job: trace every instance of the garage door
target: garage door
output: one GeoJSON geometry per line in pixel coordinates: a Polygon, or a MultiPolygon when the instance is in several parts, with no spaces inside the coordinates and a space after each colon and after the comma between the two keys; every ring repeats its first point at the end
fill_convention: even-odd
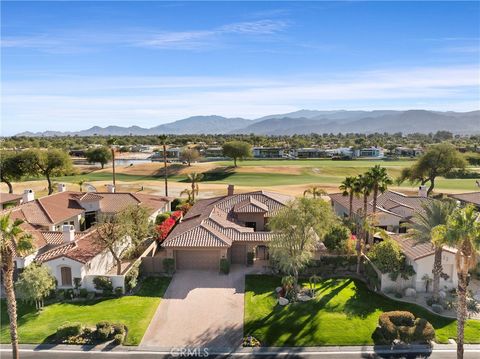
{"type": "Polygon", "coordinates": [[[246,246],[245,244],[233,244],[231,248],[231,262],[234,264],[246,264],[247,255],[246,246]]]}
{"type": "Polygon", "coordinates": [[[177,269],[211,269],[218,270],[220,258],[218,250],[175,250],[176,266],[177,269]]]}

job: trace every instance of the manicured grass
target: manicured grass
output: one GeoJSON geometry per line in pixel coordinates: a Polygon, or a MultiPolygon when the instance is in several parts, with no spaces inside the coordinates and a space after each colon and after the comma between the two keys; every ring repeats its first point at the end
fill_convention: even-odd
{"type": "MultiPolygon", "coordinates": [[[[373,344],[371,336],[377,325],[379,316],[383,311],[400,310],[407,310],[430,321],[436,330],[436,342],[447,343],[449,338],[456,338],[456,320],[437,316],[416,305],[404,303],[392,300],[370,291],[361,281],[350,279],[331,279],[325,280],[318,284],[317,296],[314,300],[303,303],[295,303],[282,307],[276,304],[274,289],[280,285],[280,278],[272,276],[252,275],[246,277],[245,313],[245,335],[250,334],[259,339],[264,346],[308,346],[331,345],[362,345],[373,344]]],[[[470,343],[480,343],[480,321],[469,320],[465,329],[465,342],[470,343]]],[[[308,282],[303,284],[308,287],[308,282]]]]}
{"type": "MultiPolygon", "coordinates": [[[[104,300],[79,303],[57,303],[47,306],[38,313],[31,305],[19,303],[18,310],[18,328],[20,343],[37,343],[48,342],[48,337],[55,333],[57,328],[65,322],[77,322],[92,327],[98,322],[104,320],[124,323],[128,329],[128,334],[125,345],[138,345],[154,314],[158,305],[170,282],[169,278],[152,278],[145,279],[140,290],[136,295],[104,300]]],[[[10,343],[9,328],[9,320],[5,300],[1,300],[0,343],[10,343]]]]}

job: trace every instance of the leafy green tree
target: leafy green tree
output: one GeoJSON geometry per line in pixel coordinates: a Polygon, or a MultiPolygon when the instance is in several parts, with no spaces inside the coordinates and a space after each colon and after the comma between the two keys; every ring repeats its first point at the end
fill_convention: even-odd
{"type": "Polygon", "coordinates": [[[435,181],[438,176],[443,176],[447,175],[455,169],[464,169],[466,166],[466,161],[460,152],[458,152],[454,146],[448,143],[441,143],[429,147],[426,153],[421,156],[411,167],[403,170],[398,180],[399,183],[408,180],[412,183],[419,183],[423,185],[430,183],[427,193],[429,196],[435,187],[435,181]]]}
{"type": "Polygon", "coordinates": [[[121,221],[125,227],[125,233],[131,237],[133,247],[136,247],[140,244],[146,239],[150,237],[154,234],[154,230],[152,221],[150,221],[150,215],[149,210],[147,207],[135,205],[130,205],[121,212],[119,214],[121,221]]]}
{"type": "Polygon", "coordinates": [[[128,226],[126,226],[121,215],[117,214],[105,214],[100,216],[97,231],[96,242],[108,249],[116,263],[117,271],[117,275],[121,275],[122,269],[122,259],[128,247],[126,237],[128,233],[128,226]]]}
{"type": "Polygon", "coordinates": [[[193,162],[199,159],[200,158],[200,154],[198,150],[193,148],[185,148],[181,151],[180,158],[182,161],[186,161],[188,164],[188,166],[191,166],[191,162],[193,162]]]}
{"type": "Polygon", "coordinates": [[[28,266],[25,269],[20,275],[15,287],[19,297],[26,301],[35,303],[37,310],[42,308],[44,304],[43,302],[46,297],[55,289],[56,285],[55,277],[53,276],[48,268],[39,264],[33,263],[28,266]]]}
{"type": "Polygon", "coordinates": [[[431,243],[435,246],[434,263],[432,271],[433,277],[433,297],[437,302],[439,299],[439,288],[440,278],[443,269],[442,264],[442,244],[436,245],[433,241],[432,235],[433,229],[437,226],[446,224],[450,215],[452,214],[456,207],[455,202],[451,200],[432,200],[423,206],[424,211],[417,211],[414,216],[412,222],[407,224],[408,231],[407,236],[419,243],[431,243]]]}
{"type": "Polygon", "coordinates": [[[314,185],[304,191],[303,195],[305,196],[310,195],[315,199],[318,197],[324,196],[328,194],[327,193],[324,189],[319,186],[314,185]]]}
{"type": "Polygon", "coordinates": [[[379,270],[383,273],[391,273],[398,272],[402,266],[404,258],[400,246],[395,241],[391,240],[385,240],[379,243],[374,245],[370,251],[369,250],[368,256],[379,270]]]}
{"type": "Polygon", "coordinates": [[[111,150],[107,147],[105,146],[101,146],[103,147],[98,147],[90,149],[86,152],[85,156],[88,162],[91,163],[100,163],[102,170],[106,164],[113,159],[111,150]]]}
{"type": "Polygon", "coordinates": [[[40,174],[46,177],[48,184],[48,193],[49,195],[53,193],[53,188],[52,177],[59,176],[71,173],[73,171],[72,162],[68,154],[62,150],[56,149],[49,149],[45,151],[40,150],[36,150],[30,153],[35,157],[35,166],[39,173],[40,174]]]}
{"type": "Polygon", "coordinates": [[[349,198],[349,218],[352,219],[353,203],[353,201],[354,197],[358,197],[360,192],[359,182],[357,177],[350,176],[352,177],[346,177],[344,181],[340,184],[339,188],[342,193],[343,196],[348,196],[349,198]]]}
{"type": "Polygon", "coordinates": [[[439,246],[445,244],[456,248],[456,266],[458,279],[457,296],[458,294],[457,317],[457,358],[462,359],[464,354],[464,329],[467,316],[467,297],[468,279],[469,275],[468,271],[476,265],[476,256],[480,249],[480,216],[473,205],[469,205],[464,208],[457,208],[449,217],[446,225],[440,225],[434,228],[432,237],[434,242],[439,246]]]}
{"type": "Polygon", "coordinates": [[[285,273],[294,277],[294,284],[296,289],[298,282],[298,277],[299,273],[308,263],[313,257],[319,243],[335,222],[336,219],[330,205],[324,201],[303,197],[295,200],[289,203],[270,219],[269,225],[274,234],[269,246],[271,257],[278,263],[279,269],[285,273]]]}
{"type": "Polygon", "coordinates": [[[252,150],[251,146],[248,142],[240,141],[230,141],[223,144],[223,152],[224,156],[231,157],[234,161],[234,167],[237,167],[237,161],[238,159],[242,160],[251,156],[252,150]]]}
{"type": "Polygon", "coordinates": [[[12,355],[14,359],[19,359],[18,342],[17,313],[17,305],[15,295],[13,278],[15,267],[15,261],[16,253],[26,254],[32,251],[33,245],[31,236],[25,234],[21,228],[22,220],[12,220],[10,213],[0,216],[0,260],[3,279],[3,283],[7,305],[7,310],[10,321],[10,336],[12,348],[12,355]]]}
{"type": "Polygon", "coordinates": [[[393,182],[391,178],[388,175],[386,168],[380,167],[380,165],[376,165],[370,169],[366,174],[370,180],[373,192],[373,213],[375,214],[377,207],[377,200],[379,193],[384,193],[387,189],[388,185],[391,185],[393,182]]]}
{"type": "Polygon", "coordinates": [[[325,235],[323,242],[326,248],[331,252],[339,253],[341,254],[346,252],[347,250],[348,241],[351,235],[350,230],[346,226],[339,224],[335,224],[331,228],[325,235]]]}
{"type": "Polygon", "coordinates": [[[31,175],[35,175],[35,163],[36,157],[32,156],[28,151],[16,153],[9,151],[2,151],[0,154],[0,180],[6,184],[10,193],[13,193],[13,189],[12,182],[21,180],[24,176],[31,175]]]}

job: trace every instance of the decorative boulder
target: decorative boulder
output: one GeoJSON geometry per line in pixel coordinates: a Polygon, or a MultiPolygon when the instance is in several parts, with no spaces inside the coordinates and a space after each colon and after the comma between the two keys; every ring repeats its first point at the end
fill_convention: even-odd
{"type": "Polygon", "coordinates": [[[439,292],[439,296],[441,299],[445,299],[447,295],[447,293],[445,291],[441,290],[439,292]]]}
{"type": "Polygon", "coordinates": [[[279,305],[284,306],[288,304],[289,302],[289,300],[283,297],[279,297],[278,300],[279,305]]]}
{"type": "Polygon", "coordinates": [[[407,288],[405,291],[405,296],[408,297],[415,297],[416,295],[416,290],[413,288],[407,288]]]}
{"type": "Polygon", "coordinates": [[[477,292],[473,297],[475,300],[480,301],[480,291],[477,291],[477,292]]]}
{"type": "Polygon", "coordinates": [[[443,312],[443,308],[442,305],[438,304],[434,303],[436,304],[432,304],[431,309],[432,307],[432,310],[436,313],[441,313],[443,312]]]}
{"type": "Polygon", "coordinates": [[[275,293],[279,293],[282,292],[283,288],[281,287],[276,287],[275,291],[277,292],[275,293]]]}

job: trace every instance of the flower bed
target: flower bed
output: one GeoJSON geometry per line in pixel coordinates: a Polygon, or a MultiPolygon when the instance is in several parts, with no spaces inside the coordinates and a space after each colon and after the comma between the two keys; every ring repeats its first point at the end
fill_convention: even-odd
{"type": "Polygon", "coordinates": [[[158,225],[156,229],[158,234],[158,239],[163,241],[168,235],[174,227],[178,221],[182,218],[183,214],[182,211],[174,211],[169,218],[164,221],[159,225],[158,225]]]}

